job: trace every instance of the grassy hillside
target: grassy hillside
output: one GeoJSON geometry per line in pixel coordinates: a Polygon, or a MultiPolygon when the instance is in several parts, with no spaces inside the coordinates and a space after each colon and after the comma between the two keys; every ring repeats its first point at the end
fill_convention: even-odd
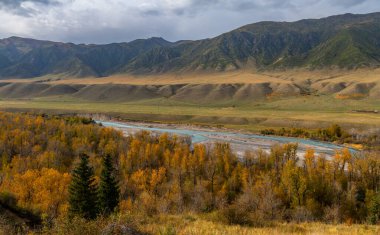
{"type": "Polygon", "coordinates": [[[148,99],[154,97],[163,97],[176,100],[181,97],[188,101],[197,103],[198,97],[206,102],[216,103],[223,100],[248,101],[257,101],[257,99],[269,98],[273,96],[287,97],[301,95],[332,95],[336,97],[354,98],[359,96],[363,98],[367,97],[374,98],[380,97],[380,83],[378,77],[380,69],[363,69],[351,70],[329,69],[311,71],[303,69],[293,70],[252,73],[245,71],[241,71],[218,73],[204,73],[145,75],[120,75],[98,78],[74,78],[60,79],[56,77],[45,76],[29,80],[19,79],[11,79],[3,80],[0,84],[0,98],[29,98],[53,96],[55,92],[48,91],[52,89],[64,96],[66,90],[68,96],[78,92],[75,96],[84,99],[95,101],[94,96],[103,96],[109,100],[120,101],[120,97],[126,101],[135,96],[134,100],[148,99]],[[201,96],[194,94],[200,92],[201,96]],[[130,93],[130,89],[134,94],[130,93]]]}
{"type": "Polygon", "coordinates": [[[291,70],[284,72],[251,73],[241,72],[234,72],[215,74],[181,75],[171,74],[155,76],[141,76],[123,75],[101,78],[96,78],[57,80],[48,81],[46,77],[34,79],[32,83],[22,80],[7,80],[0,84],[0,108],[6,109],[13,108],[30,108],[38,110],[55,110],[54,112],[110,113],[114,116],[121,116],[126,119],[137,120],[174,122],[186,122],[202,124],[220,124],[232,127],[256,130],[263,128],[301,126],[315,128],[335,123],[350,127],[351,125],[368,129],[380,125],[379,115],[370,111],[380,110],[378,99],[380,95],[380,86],[378,78],[379,69],[361,69],[356,71],[326,70],[311,71],[305,70],[291,70]],[[369,113],[352,112],[356,110],[369,111],[369,113]]]}
{"type": "Polygon", "coordinates": [[[122,75],[100,78],[73,78],[62,80],[50,80],[46,77],[37,78],[30,81],[17,79],[7,80],[0,84],[0,109],[22,109],[49,110],[56,113],[62,112],[103,113],[121,117],[131,120],[154,121],[184,123],[224,125],[229,127],[249,129],[256,131],[263,128],[303,126],[309,128],[316,128],[334,123],[338,123],[346,127],[355,127],[367,129],[375,128],[380,126],[379,114],[374,112],[380,109],[378,100],[380,96],[379,69],[360,69],[353,71],[336,69],[311,71],[305,70],[292,70],[277,72],[254,73],[240,72],[177,75],[169,74],[154,76],[142,76],[122,75]]]}
{"type": "Polygon", "coordinates": [[[107,76],[119,73],[140,74],[206,72],[222,72],[240,70],[256,71],[261,70],[281,70],[293,68],[305,68],[310,69],[333,68],[355,69],[366,67],[378,67],[380,63],[380,47],[377,41],[380,35],[380,13],[374,13],[363,15],[347,14],[320,19],[304,20],[293,22],[261,22],[244,26],[211,39],[191,41],[168,42],[161,38],[152,38],[144,40],[137,40],[127,43],[116,43],[104,45],[88,45],[42,41],[14,37],[0,40],[0,78],[29,78],[50,75],[58,75],[65,77],[107,76]]]}

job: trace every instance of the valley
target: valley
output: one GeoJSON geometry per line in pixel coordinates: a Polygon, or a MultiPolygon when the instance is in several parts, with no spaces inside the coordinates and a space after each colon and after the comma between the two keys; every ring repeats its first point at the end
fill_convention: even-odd
{"type": "Polygon", "coordinates": [[[380,83],[378,75],[380,70],[363,69],[354,71],[301,71],[273,72],[269,74],[240,72],[184,75],[180,78],[174,75],[138,76],[124,75],[102,78],[84,78],[58,79],[36,78],[32,81],[21,79],[4,80],[0,85],[0,108],[4,110],[23,109],[42,111],[50,110],[55,112],[74,113],[96,113],[105,114],[126,120],[173,123],[185,123],[207,125],[221,125],[231,128],[255,131],[265,128],[297,127],[312,128],[324,127],[336,123],[348,128],[354,128],[360,131],[378,128],[380,124],[380,115],[375,111],[380,109],[378,98],[380,83]]]}
{"type": "MultiPolygon", "coordinates": [[[[347,14],[288,22],[262,21],[240,27],[210,38],[172,41],[157,37],[99,44],[68,42],[65,37],[54,37],[44,40],[14,36],[0,40],[0,234],[228,234],[380,234],[380,12],[364,14],[347,14]],[[49,41],[56,38],[62,41],[49,41]]],[[[50,4],[57,9],[65,4],[61,1],[20,1],[13,6],[38,8],[50,4]]],[[[28,17],[39,13],[30,11],[28,17]]],[[[176,14],[187,17],[180,10],[176,14]]],[[[145,14],[156,14],[148,10],[145,14]]]]}

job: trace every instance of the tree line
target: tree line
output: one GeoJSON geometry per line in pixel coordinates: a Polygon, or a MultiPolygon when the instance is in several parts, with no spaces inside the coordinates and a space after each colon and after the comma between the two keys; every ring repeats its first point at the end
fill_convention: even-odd
{"type": "Polygon", "coordinates": [[[334,124],[327,128],[320,128],[313,130],[302,128],[288,128],[272,129],[274,128],[260,130],[260,133],[264,135],[274,135],[291,137],[306,138],[323,141],[334,142],[341,144],[352,144],[359,145],[363,148],[370,150],[379,150],[380,142],[380,138],[378,135],[378,131],[366,133],[354,133],[345,131],[342,127],[336,124],[334,124]]]}

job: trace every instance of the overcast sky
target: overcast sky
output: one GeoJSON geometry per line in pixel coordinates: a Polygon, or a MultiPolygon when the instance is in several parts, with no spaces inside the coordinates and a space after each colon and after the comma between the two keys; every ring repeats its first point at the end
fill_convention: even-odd
{"type": "Polygon", "coordinates": [[[380,0],[0,0],[0,38],[14,36],[29,37],[39,39],[79,43],[100,43],[123,42],[141,38],[148,38],[153,36],[162,37],[170,41],[186,39],[200,39],[215,36],[247,24],[265,20],[280,21],[293,21],[306,18],[316,18],[345,13],[366,13],[380,11],[380,0]]]}

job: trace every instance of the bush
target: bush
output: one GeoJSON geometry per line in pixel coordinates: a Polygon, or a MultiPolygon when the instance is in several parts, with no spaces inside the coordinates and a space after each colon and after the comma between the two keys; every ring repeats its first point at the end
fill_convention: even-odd
{"type": "Polygon", "coordinates": [[[48,229],[47,234],[55,234],[90,235],[128,235],[137,235],[142,234],[138,230],[134,229],[134,224],[130,217],[126,216],[112,216],[108,218],[103,217],[99,217],[95,220],[87,220],[83,218],[78,217],[70,218],[61,218],[55,221],[53,227],[48,229]]]}
{"type": "Polygon", "coordinates": [[[337,205],[333,205],[333,206],[325,208],[324,211],[324,221],[330,223],[337,224],[342,222],[342,217],[340,211],[340,207],[337,205]]]}
{"type": "Polygon", "coordinates": [[[10,207],[15,208],[17,207],[17,201],[14,195],[8,192],[1,192],[0,195],[0,200],[1,204],[4,204],[10,207]]]}
{"type": "Polygon", "coordinates": [[[162,235],[173,235],[177,234],[175,228],[171,226],[167,226],[169,227],[166,227],[162,230],[159,231],[159,234],[162,235]]]}
{"type": "Polygon", "coordinates": [[[0,234],[29,234],[27,233],[31,230],[23,223],[18,222],[13,219],[9,218],[8,217],[4,215],[0,215],[0,234]]]}
{"type": "Polygon", "coordinates": [[[312,214],[307,208],[303,207],[297,207],[291,211],[291,217],[292,221],[299,222],[297,223],[304,222],[309,222],[313,220],[313,218],[312,214]]]}
{"type": "Polygon", "coordinates": [[[224,222],[228,224],[247,225],[251,225],[253,224],[251,219],[250,214],[245,208],[239,207],[236,205],[231,205],[226,208],[221,210],[221,215],[224,222]]]}
{"type": "Polygon", "coordinates": [[[369,213],[368,218],[368,222],[372,224],[376,224],[379,223],[380,217],[380,193],[378,193],[378,194],[374,196],[370,203],[368,210],[369,213]]]}

